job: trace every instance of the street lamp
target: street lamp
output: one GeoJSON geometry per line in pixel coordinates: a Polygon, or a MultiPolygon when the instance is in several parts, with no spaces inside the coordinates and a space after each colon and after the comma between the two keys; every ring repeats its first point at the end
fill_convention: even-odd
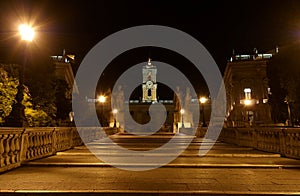
{"type": "Polygon", "coordinates": [[[246,113],[247,121],[251,127],[251,124],[249,115],[250,111],[248,111],[247,107],[249,107],[253,105],[255,100],[251,99],[245,99],[243,100],[242,101],[242,102],[246,108],[246,113]]]}
{"type": "Polygon", "coordinates": [[[200,100],[201,105],[202,115],[202,122],[203,122],[202,126],[205,127],[207,126],[205,120],[205,119],[204,104],[209,100],[205,97],[200,97],[199,102],[200,100]]]}
{"type": "Polygon", "coordinates": [[[184,116],[183,118],[185,111],[186,110],[182,109],[180,111],[182,119],[182,124],[181,128],[184,128],[184,116]]]}
{"type": "Polygon", "coordinates": [[[18,91],[16,95],[16,103],[12,106],[12,110],[10,114],[7,118],[6,121],[6,125],[8,126],[17,127],[21,127],[26,126],[27,122],[26,123],[25,111],[25,107],[22,103],[24,97],[23,92],[24,94],[24,70],[26,66],[27,62],[27,51],[28,43],[32,41],[34,37],[35,33],[33,28],[29,25],[25,24],[21,24],[18,29],[21,37],[21,40],[24,41],[24,47],[23,52],[24,54],[23,65],[20,66],[19,78],[19,82],[18,87],[17,86],[18,91]]]}
{"type": "Polygon", "coordinates": [[[117,118],[116,120],[117,116],[116,116],[118,112],[118,110],[117,109],[113,109],[112,113],[113,111],[114,121],[114,129],[116,126],[117,118]]]}
{"type": "Polygon", "coordinates": [[[106,101],[106,97],[104,95],[100,95],[98,98],[98,102],[103,103],[106,101]]]}
{"type": "Polygon", "coordinates": [[[102,95],[99,95],[97,99],[97,100],[100,104],[100,122],[103,127],[104,119],[105,119],[104,116],[104,104],[106,101],[106,96],[102,95]]]}
{"type": "Polygon", "coordinates": [[[19,32],[21,36],[21,39],[27,41],[27,42],[31,42],[33,39],[35,34],[34,29],[30,26],[26,24],[22,24],[20,25],[19,26],[19,32]]]}
{"type": "Polygon", "coordinates": [[[292,125],[291,114],[290,103],[288,97],[286,97],[284,102],[287,104],[288,115],[288,119],[287,124],[288,126],[292,125]]]}

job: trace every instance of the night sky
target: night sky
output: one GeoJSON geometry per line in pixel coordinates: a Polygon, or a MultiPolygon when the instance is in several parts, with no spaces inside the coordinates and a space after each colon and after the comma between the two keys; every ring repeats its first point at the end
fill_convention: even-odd
{"type": "MultiPolygon", "coordinates": [[[[252,1],[177,1],[154,1],[133,0],[115,1],[80,1],[70,0],[58,1],[51,0],[47,1],[5,1],[0,3],[0,62],[12,62],[17,61],[19,54],[19,38],[16,34],[19,23],[28,21],[36,27],[37,35],[31,52],[36,59],[60,54],[64,48],[69,53],[76,53],[79,63],[89,50],[102,39],[111,34],[123,29],[138,25],[163,25],[173,27],[183,31],[193,36],[205,46],[214,58],[223,73],[226,62],[230,58],[233,49],[238,53],[251,53],[255,47],[260,52],[266,52],[278,46],[283,47],[300,39],[300,1],[252,1]]],[[[170,52],[155,48],[143,48],[134,51],[130,51],[116,58],[112,63],[113,69],[123,70],[139,62],[146,61],[149,56],[154,60],[165,61],[183,70],[188,76],[191,72],[189,63],[183,58],[170,52]]],[[[33,63],[35,58],[32,58],[33,63]]]]}

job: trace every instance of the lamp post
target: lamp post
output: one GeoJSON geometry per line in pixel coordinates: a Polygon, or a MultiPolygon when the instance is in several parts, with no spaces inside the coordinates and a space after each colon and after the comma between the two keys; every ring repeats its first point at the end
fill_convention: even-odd
{"type": "Polygon", "coordinates": [[[104,104],[106,101],[106,97],[103,95],[99,95],[97,99],[97,100],[100,104],[100,122],[103,127],[104,125],[103,126],[104,121],[103,123],[104,119],[104,111],[102,110],[104,110],[103,106],[104,108],[104,104]]]}
{"type": "Polygon", "coordinates": [[[288,121],[287,126],[291,126],[292,125],[291,114],[290,103],[288,97],[286,97],[284,102],[287,104],[288,116],[288,121]]]}
{"type": "Polygon", "coordinates": [[[116,128],[116,126],[117,118],[116,120],[118,111],[117,109],[113,109],[112,113],[113,111],[114,121],[114,126],[112,127],[116,128]]]}
{"type": "Polygon", "coordinates": [[[24,94],[24,70],[27,63],[27,48],[29,43],[33,40],[35,33],[33,28],[29,25],[25,24],[21,24],[20,26],[19,24],[19,33],[21,37],[21,39],[23,47],[23,63],[20,67],[19,78],[19,83],[17,88],[18,90],[16,96],[16,103],[12,106],[12,110],[10,114],[6,119],[6,123],[5,121],[6,126],[17,127],[23,127],[27,125],[25,114],[25,107],[22,103],[24,97],[23,92],[24,94]]]}
{"type": "MultiPolygon", "coordinates": [[[[251,99],[247,99],[243,100],[243,104],[246,106],[244,107],[249,107],[249,106],[253,105],[253,100],[251,99]]],[[[251,125],[249,115],[249,110],[248,112],[247,108],[246,109],[246,113],[247,121],[251,127],[251,125]]]]}
{"type": "Polygon", "coordinates": [[[182,124],[181,128],[184,128],[184,114],[185,110],[183,109],[180,110],[182,121],[181,119],[182,124]]]}
{"type": "Polygon", "coordinates": [[[207,126],[205,120],[205,119],[204,104],[209,100],[205,97],[200,97],[199,102],[200,100],[201,105],[202,115],[202,122],[203,122],[202,126],[205,127],[207,126]]]}

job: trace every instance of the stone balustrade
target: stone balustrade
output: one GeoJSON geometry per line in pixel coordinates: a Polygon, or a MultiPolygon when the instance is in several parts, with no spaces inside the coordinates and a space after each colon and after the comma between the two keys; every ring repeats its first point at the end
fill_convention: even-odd
{"type": "Polygon", "coordinates": [[[269,152],[275,153],[279,153],[284,156],[294,158],[300,159],[300,128],[289,128],[267,127],[258,127],[256,128],[224,128],[221,133],[219,139],[221,141],[234,144],[241,146],[253,147],[253,148],[264,151],[269,152]]]}
{"type": "Polygon", "coordinates": [[[101,128],[91,127],[82,128],[68,127],[61,127],[57,128],[51,127],[40,127],[36,128],[0,128],[0,172],[6,171],[20,166],[22,162],[36,159],[49,156],[54,154],[57,152],[73,148],[75,146],[83,145],[83,142],[89,142],[103,137],[105,133],[101,128]]]}

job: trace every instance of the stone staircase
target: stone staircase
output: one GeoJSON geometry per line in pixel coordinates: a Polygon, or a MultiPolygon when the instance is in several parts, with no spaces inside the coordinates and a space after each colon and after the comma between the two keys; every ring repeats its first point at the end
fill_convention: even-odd
{"type": "Polygon", "coordinates": [[[168,134],[157,134],[149,136],[136,136],[129,134],[115,134],[105,139],[101,139],[67,151],[59,152],[54,156],[25,163],[28,166],[65,166],[104,167],[143,167],[147,170],[147,167],[175,167],[210,168],[296,168],[300,168],[300,164],[298,160],[283,158],[278,154],[274,154],[255,150],[248,147],[241,147],[234,145],[197,138],[192,136],[168,134]],[[157,164],[160,160],[165,161],[170,161],[163,164],[157,164]],[[163,146],[172,140],[171,146],[163,146]],[[136,162],[137,158],[140,159],[143,158],[142,162],[136,162]],[[206,154],[202,155],[200,151],[207,152],[206,154]],[[158,148],[162,148],[160,151],[154,151],[158,148]]]}
{"type": "Polygon", "coordinates": [[[70,150],[59,152],[56,155],[24,163],[23,166],[0,175],[0,193],[22,193],[26,195],[38,192],[53,194],[61,193],[66,194],[93,195],[214,195],[300,195],[300,160],[283,158],[278,154],[274,154],[258,151],[251,148],[237,146],[184,135],[162,134],[157,134],[149,136],[135,136],[128,134],[117,134],[104,139],[97,140],[70,150]],[[160,152],[156,149],[164,147],[160,152]],[[172,145],[166,145],[172,141],[172,145]]]}

